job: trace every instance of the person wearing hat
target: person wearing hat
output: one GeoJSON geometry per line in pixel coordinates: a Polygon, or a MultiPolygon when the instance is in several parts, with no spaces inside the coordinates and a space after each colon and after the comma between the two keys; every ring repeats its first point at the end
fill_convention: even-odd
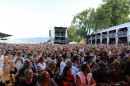
{"type": "Polygon", "coordinates": [[[22,53],[18,52],[16,57],[13,58],[14,62],[15,62],[15,66],[17,69],[21,68],[21,66],[23,63],[24,58],[20,56],[22,55],[20,54],[22,53]]]}
{"type": "MultiPolygon", "coordinates": [[[[103,61],[99,61],[101,62],[98,62],[98,68],[95,69],[92,73],[93,77],[97,84],[97,86],[103,85],[106,86],[110,86],[110,81],[107,79],[105,71],[106,65],[103,61]],[[108,85],[108,83],[109,83],[109,84],[108,85]]],[[[111,84],[113,84],[112,82],[111,84]]]]}

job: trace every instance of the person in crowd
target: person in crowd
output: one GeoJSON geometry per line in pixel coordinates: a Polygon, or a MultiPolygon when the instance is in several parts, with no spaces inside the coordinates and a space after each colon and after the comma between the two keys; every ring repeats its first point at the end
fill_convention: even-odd
{"type": "Polygon", "coordinates": [[[41,74],[39,82],[39,85],[37,86],[58,86],[52,78],[50,78],[50,76],[48,72],[47,71],[43,71],[41,74]]]}
{"type": "Polygon", "coordinates": [[[51,59],[52,60],[51,54],[50,52],[47,58],[48,63],[51,59]]]}
{"type": "Polygon", "coordinates": [[[101,59],[102,62],[106,63],[107,62],[107,58],[104,56],[102,56],[101,59]]]}
{"type": "Polygon", "coordinates": [[[9,56],[9,60],[13,60],[13,55],[11,53],[9,56]]]}
{"type": "Polygon", "coordinates": [[[37,71],[37,67],[35,63],[33,62],[32,55],[30,52],[27,56],[28,60],[29,58],[31,62],[31,67],[35,67],[35,68],[37,71]]]}
{"type": "Polygon", "coordinates": [[[81,72],[78,72],[76,76],[76,82],[77,86],[90,86],[88,85],[92,86],[96,86],[96,83],[93,78],[91,73],[90,72],[90,68],[88,64],[86,63],[84,64],[82,64],[81,67],[81,72]]]}
{"type": "MultiPolygon", "coordinates": [[[[70,66],[71,68],[72,73],[74,76],[75,79],[76,77],[76,73],[80,72],[79,71],[79,69],[73,66],[72,67],[72,63],[70,59],[66,59],[65,62],[66,66],[70,66]]],[[[63,68],[60,72],[59,76],[62,76],[63,72],[63,68]]]]}
{"type": "Polygon", "coordinates": [[[62,58],[61,55],[58,59],[57,57],[57,61],[56,68],[59,68],[60,70],[60,63],[62,62],[62,58]]]}
{"type": "Polygon", "coordinates": [[[13,49],[11,52],[11,56],[12,54],[14,58],[16,55],[16,53],[13,49]]]}
{"type": "Polygon", "coordinates": [[[24,67],[20,69],[18,74],[19,80],[25,79],[24,78],[24,72],[27,68],[31,68],[33,72],[33,77],[38,78],[38,76],[35,68],[33,67],[31,67],[31,63],[30,59],[27,59],[27,57],[24,61],[24,67]]]}
{"type": "Polygon", "coordinates": [[[7,56],[5,56],[4,59],[4,63],[2,64],[8,64],[9,57],[7,56]]]}
{"type": "Polygon", "coordinates": [[[45,58],[41,56],[42,57],[40,57],[38,62],[40,63],[37,64],[37,68],[38,76],[40,76],[41,72],[45,70],[46,66],[46,63],[44,61],[45,58]]]}
{"type": "Polygon", "coordinates": [[[122,59],[127,55],[125,54],[127,50],[128,49],[124,48],[120,50],[122,51],[118,54],[120,55],[122,59]]]}
{"type": "Polygon", "coordinates": [[[59,79],[59,86],[76,86],[74,76],[75,75],[71,74],[71,67],[69,66],[65,66],[63,70],[63,74],[62,75],[59,79]]]}
{"type": "Polygon", "coordinates": [[[20,56],[22,55],[20,54],[22,53],[18,52],[16,57],[13,58],[15,65],[15,66],[17,69],[21,68],[21,66],[23,63],[24,58],[20,56]]]}
{"type": "MultiPolygon", "coordinates": [[[[94,79],[97,85],[98,86],[102,85],[106,86],[110,86],[111,83],[110,82],[107,78],[105,71],[106,65],[104,62],[100,61],[99,63],[98,61],[98,68],[95,69],[92,73],[94,79]]],[[[112,84],[113,84],[113,83],[112,82],[112,84]]]]}
{"type": "Polygon", "coordinates": [[[113,62],[114,69],[112,71],[111,69],[110,76],[110,81],[114,83],[114,85],[119,84],[125,86],[129,86],[129,84],[124,81],[123,80],[123,75],[121,70],[120,69],[120,62],[116,61],[113,62]]]}
{"type": "Polygon", "coordinates": [[[37,78],[33,78],[33,72],[31,68],[27,68],[24,72],[24,75],[25,79],[21,80],[20,79],[19,86],[38,86],[38,82],[37,78]]]}
{"type": "Polygon", "coordinates": [[[127,61],[125,66],[125,70],[123,71],[123,75],[124,81],[128,82],[129,84],[130,82],[130,61],[127,61]]]}
{"type": "Polygon", "coordinates": [[[51,60],[50,62],[49,60],[48,67],[50,67],[46,70],[49,74],[51,79],[52,77],[54,81],[58,84],[59,71],[61,71],[54,68],[56,68],[55,60],[51,60]]]}
{"type": "Polygon", "coordinates": [[[90,73],[94,72],[92,71],[95,70],[97,67],[97,63],[93,61],[92,60],[90,67],[90,73]]]}
{"type": "Polygon", "coordinates": [[[85,57],[84,62],[85,60],[84,64],[87,63],[90,67],[91,60],[92,62],[92,57],[88,55],[88,56],[85,57]]]}
{"type": "Polygon", "coordinates": [[[72,66],[73,66],[77,67],[78,65],[78,56],[74,56],[72,59],[72,66]]]}
{"type": "Polygon", "coordinates": [[[37,52],[39,58],[40,57],[42,56],[41,50],[39,49],[35,52],[37,52]]]}
{"type": "Polygon", "coordinates": [[[9,64],[11,68],[10,69],[10,73],[12,74],[16,74],[17,73],[17,69],[18,68],[14,67],[14,61],[13,60],[9,60],[8,63],[9,64]]]}
{"type": "Polygon", "coordinates": [[[68,55],[67,54],[63,54],[62,56],[63,60],[60,64],[60,70],[61,70],[66,66],[65,61],[68,57],[68,55]]]}
{"type": "Polygon", "coordinates": [[[36,51],[34,54],[33,52],[33,56],[32,59],[33,57],[32,61],[36,64],[38,64],[38,63],[37,59],[36,61],[37,55],[36,51]]]}
{"type": "Polygon", "coordinates": [[[3,69],[3,74],[0,78],[1,82],[0,80],[0,86],[13,86],[16,81],[14,74],[11,74],[10,71],[10,65],[8,64],[4,64],[3,69]]]}
{"type": "Polygon", "coordinates": [[[74,52],[72,50],[70,58],[71,60],[71,62],[74,56],[74,52]]]}
{"type": "Polygon", "coordinates": [[[130,57],[126,56],[124,56],[123,61],[123,62],[127,63],[125,62],[130,61],[130,57]]]}
{"type": "Polygon", "coordinates": [[[122,62],[121,64],[121,68],[122,74],[125,69],[125,67],[126,63],[122,62]]]}
{"type": "Polygon", "coordinates": [[[113,63],[113,62],[115,58],[115,54],[113,53],[111,53],[110,56],[109,63],[113,63]]]}
{"type": "Polygon", "coordinates": [[[4,60],[4,54],[3,56],[0,52],[0,68],[4,67],[3,66],[4,60]]]}
{"type": "Polygon", "coordinates": [[[101,56],[97,56],[96,63],[97,63],[101,60],[101,56]]]}
{"type": "Polygon", "coordinates": [[[57,65],[57,63],[56,54],[53,54],[52,56],[52,60],[54,60],[57,65]]]}

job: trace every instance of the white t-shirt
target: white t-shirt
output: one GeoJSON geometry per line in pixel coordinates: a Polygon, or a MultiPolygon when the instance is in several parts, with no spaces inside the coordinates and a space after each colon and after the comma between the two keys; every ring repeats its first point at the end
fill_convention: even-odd
{"type": "Polygon", "coordinates": [[[65,62],[62,61],[60,64],[60,68],[61,70],[66,66],[65,62]]]}
{"type": "Polygon", "coordinates": [[[79,76],[79,77],[81,81],[81,86],[87,86],[86,83],[86,79],[87,78],[88,84],[89,85],[91,85],[92,74],[90,73],[87,74],[87,76],[86,78],[84,75],[83,72],[80,72],[76,74],[79,76]]]}
{"type": "Polygon", "coordinates": [[[47,61],[53,60],[51,58],[51,57],[47,57],[47,61]]]}
{"type": "MultiPolygon", "coordinates": [[[[45,70],[46,66],[45,62],[43,67],[42,65],[43,64],[39,63],[36,65],[39,66],[41,70],[45,70]]],[[[38,74],[39,77],[41,74],[41,72],[37,72],[38,74]]]]}
{"type": "MultiPolygon", "coordinates": [[[[16,68],[19,69],[23,63],[22,62],[21,60],[18,60],[15,65],[16,68]]],[[[17,56],[13,58],[14,63],[15,62],[18,56],[17,56]]],[[[23,61],[25,60],[23,59],[25,58],[21,57],[23,61]]]]}
{"type": "Polygon", "coordinates": [[[96,56],[94,56],[93,61],[96,62],[96,56]]]}
{"type": "Polygon", "coordinates": [[[4,55],[1,55],[0,62],[0,68],[3,68],[4,59],[4,55]]]}

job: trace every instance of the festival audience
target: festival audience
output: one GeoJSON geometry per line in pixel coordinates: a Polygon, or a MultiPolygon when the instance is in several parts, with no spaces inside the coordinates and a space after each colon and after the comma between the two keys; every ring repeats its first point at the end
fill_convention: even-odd
{"type": "Polygon", "coordinates": [[[0,86],[19,86],[17,85],[22,86],[26,85],[33,86],[58,86],[56,85],[63,86],[75,86],[75,85],[79,86],[83,85],[96,86],[104,85],[105,86],[111,86],[109,85],[115,86],[119,85],[126,86],[130,85],[130,54],[129,52],[130,48],[129,46],[120,46],[111,45],[113,46],[107,45],[84,45],[76,44],[72,45],[68,44],[64,45],[65,44],[61,45],[39,44],[1,44],[0,47],[0,86]]]}

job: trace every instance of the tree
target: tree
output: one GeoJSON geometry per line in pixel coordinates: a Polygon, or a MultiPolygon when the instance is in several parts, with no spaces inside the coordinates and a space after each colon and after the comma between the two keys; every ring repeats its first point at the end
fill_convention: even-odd
{"type": "Polygon", "coordinates": [[[129,7],[130,9],[130,1],[128,0],[103,0],[104,4],[103,4],[98,8],[97,8],[96,12],[97,16],[96,14],[96,19],[98,23],[98,26],[96,26],[100,29],[104,29],[114,26],[129,22],[130,22],[130,17],[129,19],[130,12],[129,7]]]}
{"type": "Polygon", "coordinates": [[[80,40],[80,39],[77,33],[77,26],[73,25],[71,25],[67,30],[67,36],[68,34],[67,39],[67,43],[71,42],[72,41],[79,42],[80,40]]]}
{"type": "Polygon", "coordinates": [[[46,42],[51,42],[51,39],[50,39],[46,42]]]}
{"type": "Polygon", "coordinates": [[[77,31],[81,38],[86,38],[86,42],[88,45],[88,40],[91,35],[95,32],[97,31],[96,23],[94,18],[96,17],[95,14],[96,16],[94,9],[92,8],[88,8],[90,9],[87,9],[83,11],[82,12],[77,14],[78,15],[75,15],[73,19],[72,24],[76,24],[79,29],[77,30],[79,31],[77,31]]]}

